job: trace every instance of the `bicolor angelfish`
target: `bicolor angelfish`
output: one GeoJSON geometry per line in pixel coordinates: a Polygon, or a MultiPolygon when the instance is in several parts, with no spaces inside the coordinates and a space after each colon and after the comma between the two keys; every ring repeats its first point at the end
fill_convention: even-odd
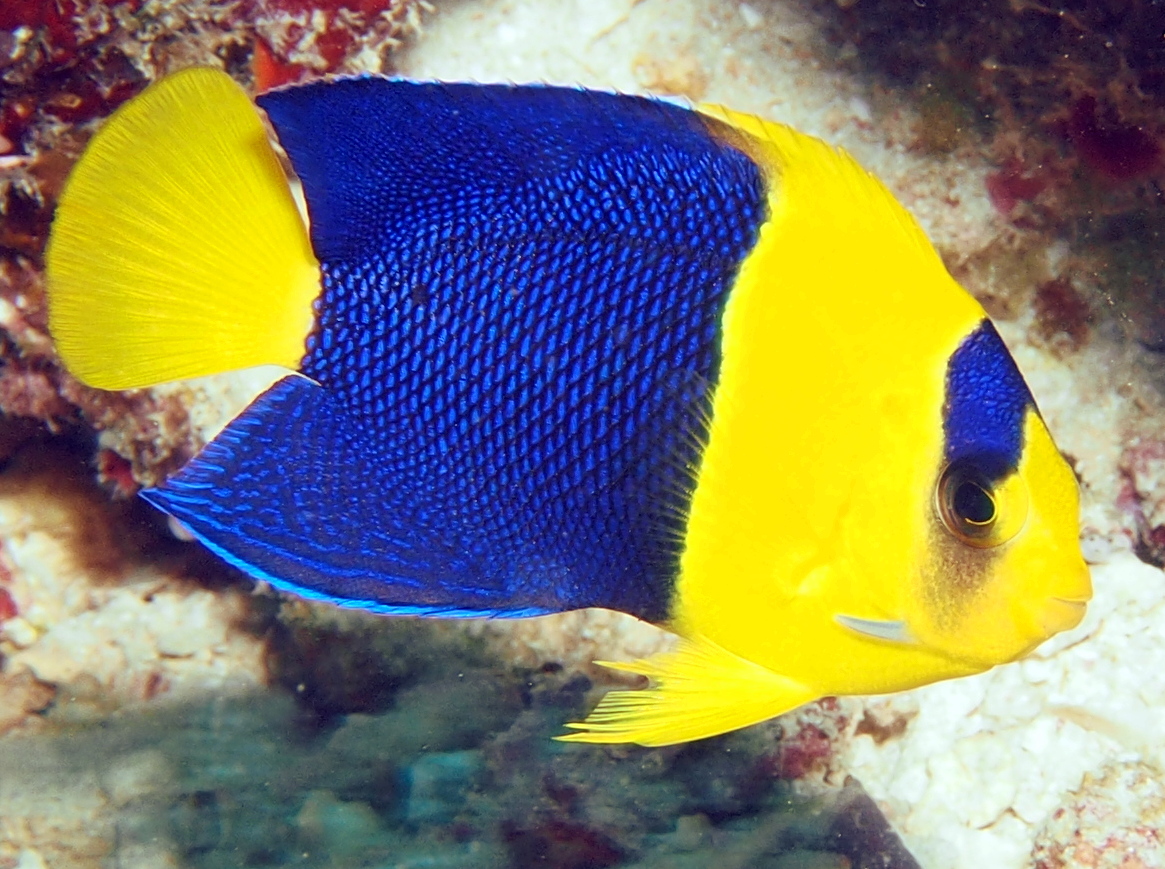
{"type": "Polygon", "coordinates": [[[611,692],[567,740],[660,745],[728,732],[826,695],[887,693],[1011,662],[1080,620],[1092,590],[1078,542],[1078,489],[1010,355],[981,307],[949,275],[915,220],[845,153],[787,127],[724,109],[571,88],[429,83],[362,77],[283,88],[251,100],[224,72],[195,68],[163,79],[120,109],[93,138],[61,196],[47,257],[50,326],[64,364],[86,384],[116,390],[272,362],[289,369],[174,477],[142,494],[225,560],[285,591],[388,614],[525,616],[586,607],[609,607],[667,627],[681,638],[675,651],[616,667],[652,678],[648,690],[611,692]],[[304,192],[304,215],[263,121],[265,115],[304,192]]]}

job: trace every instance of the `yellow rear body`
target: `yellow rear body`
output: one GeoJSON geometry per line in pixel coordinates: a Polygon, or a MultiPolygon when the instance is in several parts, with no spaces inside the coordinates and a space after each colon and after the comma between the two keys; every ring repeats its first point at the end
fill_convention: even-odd
{"type": "Polygon", "coordinates": [[[723,366],[690,515],[670,626],[682,637],[678,652],[612,667],[649,676],[653,684],[646,692],[612,692],[567,740],[659,745],[708,736],[768,718],[823,696],[893,692],[984,670],[1020,657],[1053,634],[1077,624],[1091,593],[1089,574],[1079,551],[1077,483],[1034,410],[1027,412],[1023,461],[998,506],[1018,516],[1007,542],[989,549],[966,545],[942,527],[935,490],[943,470],[943,404],[948,361],[986,315],[980,305],[953,281],[919,226],[885,188],[844,153],[786,127],[710,106],[703,111],[733,127],[742,147],[769,172],[771,215],[733,290],[723,321],[723,366]],[[885,638],[851,627],[867,623],[896,633],[885,638]]]}

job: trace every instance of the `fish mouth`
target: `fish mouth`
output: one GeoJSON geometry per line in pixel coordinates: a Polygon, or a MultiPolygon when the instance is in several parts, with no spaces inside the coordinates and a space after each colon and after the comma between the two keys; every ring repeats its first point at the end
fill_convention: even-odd
{"type": "Polygon", "coordinates": [[[1088,598],[1073,598],[1051,597],[1046,602],[1038,618],[1038,622],[1043,629],[1046,637],[1076,627],[1084,617],[1087,608],[1088,598]]]}

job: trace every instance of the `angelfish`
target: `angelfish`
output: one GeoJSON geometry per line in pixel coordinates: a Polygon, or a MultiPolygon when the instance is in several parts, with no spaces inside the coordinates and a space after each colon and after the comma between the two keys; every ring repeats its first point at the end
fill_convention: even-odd
{"type": "Polygon", "coordinates": [[[142,496],[183,524],[209,549],[253,576],[308,597],[390,614],[525,616],[603,606],[665,626],[681,637],[677,650],[617,667],[651,677],[647,691],[612,691],[566,740],[660,745],[705,737],[757,722],[826,695],[886,693],[981,671],[1017,658],[1081,619],[1092,588],[1078,542],[1078,489],[1009,353],[979,304],[953,281],[914,218],[846,153],[788,127],[726,109],[573,88],[415,82],[367,76],[282,88],[251,100],[223,71],[198,68],[167,76],[121,108],[93,138],[61,196],[47,257],[50,328],[67,369],[95,388],[124,389],[266,363],[288,370],[175,476],[142,496]],[[264,114],[304,191],[305,220],[263,121],[264,114]]]}

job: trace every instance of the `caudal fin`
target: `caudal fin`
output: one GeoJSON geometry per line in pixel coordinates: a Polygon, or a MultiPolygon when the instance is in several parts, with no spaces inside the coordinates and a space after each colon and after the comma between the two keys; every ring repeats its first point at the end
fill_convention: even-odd
{"type": "Polygon", "coordinates": [[[155,83],[113,115],[92,140],[69,179],[58,206],[47,250],[49,325],[62,359],[76,377],[97,388],[124,389],[262,364],[297,365],[304,354],[304,341],[312,326],[312,302],[319,292],[319,268],[303,221],[257,111],[243,90],[220,70],[192,68],[155,83]]]}

